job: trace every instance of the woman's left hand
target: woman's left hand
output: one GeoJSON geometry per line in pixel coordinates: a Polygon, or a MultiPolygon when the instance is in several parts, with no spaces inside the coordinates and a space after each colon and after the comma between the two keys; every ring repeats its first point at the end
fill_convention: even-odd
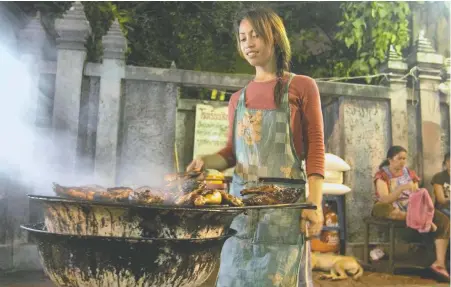
{"type": "Polygon", "coordinates": [[[320,234],[323,227],[324,219],[323,211],[322,208],[317,208],[316,210],[306,209],[302,211],[301,218],[300,227],[301,231],[309,237],[316,236],[320,234]]]}

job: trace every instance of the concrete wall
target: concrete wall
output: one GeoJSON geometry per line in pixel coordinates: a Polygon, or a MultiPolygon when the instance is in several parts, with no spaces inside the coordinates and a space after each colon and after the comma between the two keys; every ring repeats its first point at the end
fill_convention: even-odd
{"type": "Polygon", "coordinates": [[[125,83],[125,93],[123,99],[123,112],[120,133],[120,143],[119,147],[120,153],[118,156],[119,168],[117,183],[120,185],[149,184],[149,182],[155,182],[155,184],[162,179],[165,173],[174,170],[175,119],[176,115],[176,100],[177,98],[175,86],[162,83],[158,83],[146,81],[127,80],[125,83]]]}
{"type": "Polygon", "coordinates": [[[441,120],[440,124],[441,128],[441,136],[440,140],[441,144],[441,152],[443,155],[447,152],[449,152],[450,146],[450,111],[449,104],[444,103],[440,103],[440,110],[441,120]]]}
{"type": "Polygon", "coordinates": [[[351,186],[353,192],[346,196],[347,213],[348,241],[353,242],[362,240],[362,235],[361,231],[363,228],[362,216],[368,216],[373,202],[374,195],[373,191],[372,178],[377,169],[377,167],[384,158],[391,143],[389,102],[385,101],[342,99],[342,115],[344,139],[342,158],[352,166],[351,171],[347,172],[344,179],[347,184],[351,186]]]}
{"type": "Polygon", "coordinates": [[[418,172],[421,177],[422,175],[422,170],[421,153],[417,152],[421,149],[421,138],[420,121],[421,123],[418,101],[412,101],[408,103],[408,147],[409,145],[408,154],[408,163],[410,167],[418,172]]]}
{"type": "Polygon", "coordinates": [[[95,159],[97,122],[99,106],[100,77],[90,77],[84,76],[82,82],[82,89],[81,91],[79,124],[77,148],[78,160],[76,164],[76,169],[83,173],[86,176],[92,174],[94,170],[95,159]]]}

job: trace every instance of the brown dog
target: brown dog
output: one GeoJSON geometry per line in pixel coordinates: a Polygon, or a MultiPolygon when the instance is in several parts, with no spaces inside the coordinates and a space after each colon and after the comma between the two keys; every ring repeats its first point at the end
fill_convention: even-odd
{"type": "Polygon", "coordinates": [[[363,269],[356,259],[350,256],[343,256],[332,253],[324,253],[312,252],[311,262],[312,264],[312,269],[315,270],[330,272],[330,274],[325,274],[320,277],[320,279],[325,279],[340,280],[347,279],[349,274],[355,281],[363,275],[363,269]]]}

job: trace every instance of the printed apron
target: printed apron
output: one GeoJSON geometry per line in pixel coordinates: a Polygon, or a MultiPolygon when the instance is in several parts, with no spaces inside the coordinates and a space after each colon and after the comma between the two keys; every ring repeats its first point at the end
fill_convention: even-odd
{"type": "MultiPolygon", "coordinates": [[[[224,244],[221,255],[221,263],[216,287],[262,287],[270,286],[297,287],[312,286],[310,260],[310,246],[305,241],[305,237],[300,231],[300,219],[301,211],[292,209],[270,209],[265,210],[252,210],[237,216],[230,227],[238,231],[237,235],[228,239],[224,244]]],[[[245,105],[245,87],[240,96],[235,113],[234,126],[234,149],[237,162],[230,192],[233,196],[241,197],[240,192],[243,188],[257,185],[260,178],[271,178],[294,179],[295,184],[276,183],[279,185],[290,186],[304,189],[306,177],[300,161],[295,152],[290,125],[290,110],[288,98],[288,87],[293,77],[292,74],[285,88],[284,94],[280,107],[273,110],[265,110],[247,109],[245,105]]],[[[305,202],[305,192],[298,201],[305,202]]]]}
{"type": "MultiPolygon", "coordinates": [[[[398,186],[406,184],[412,181],[407,168],[405,167],[403,168],[403,172],[401,176],[395,178],[394,179],[392,174],[387,166],[383,167],[383,169],[388,176],[390,180],[390,190],[392,191],[396,190],[398,186]]],[[[403,190],[398,199],[391,204],[396,208],[398,208],[402,211],[407,211],[408,204],[410,195],[411,195],[412,191],[410,190],[403,190]]]]}

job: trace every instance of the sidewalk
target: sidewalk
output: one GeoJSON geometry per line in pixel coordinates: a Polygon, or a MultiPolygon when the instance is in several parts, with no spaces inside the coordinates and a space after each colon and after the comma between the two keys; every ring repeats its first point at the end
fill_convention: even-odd
{"type": "MultiPolygon", "coordinates": [[[[383,286],[387,287],[392,286],[417,287],[422,286],[427,287],[444,287],[450,285],[446,283],[438,283],[434,280],[422,279],[416,276],[407,276],[393,275],[382,273],[365,272],[364,276],[359,281],[355,281],[351,279],[336,282],[321,280],[318,279],[320,273],[314,272],[314,287],[358,287],[379,286],[383,286]]],[[[0,287],[55,287],[50,280],[46,277],[44,273],[37,271],[26,271],[0,275],[0,287]]]]}
{"type": "Polygon", "coordinates": [[[444,287],[449,286],[449,283],[438,283],[437,281],[429,279],[423,279],[417,276],[394,275],[382,273],[365,272],[361,279],[357,281],[350,279],[335,282],[323,280],[319,280],[320,273],[314,272],[314,287],[356,287],[379,286],[393,286],[416,287],[422,286],[427,287],[444,287]]]}

